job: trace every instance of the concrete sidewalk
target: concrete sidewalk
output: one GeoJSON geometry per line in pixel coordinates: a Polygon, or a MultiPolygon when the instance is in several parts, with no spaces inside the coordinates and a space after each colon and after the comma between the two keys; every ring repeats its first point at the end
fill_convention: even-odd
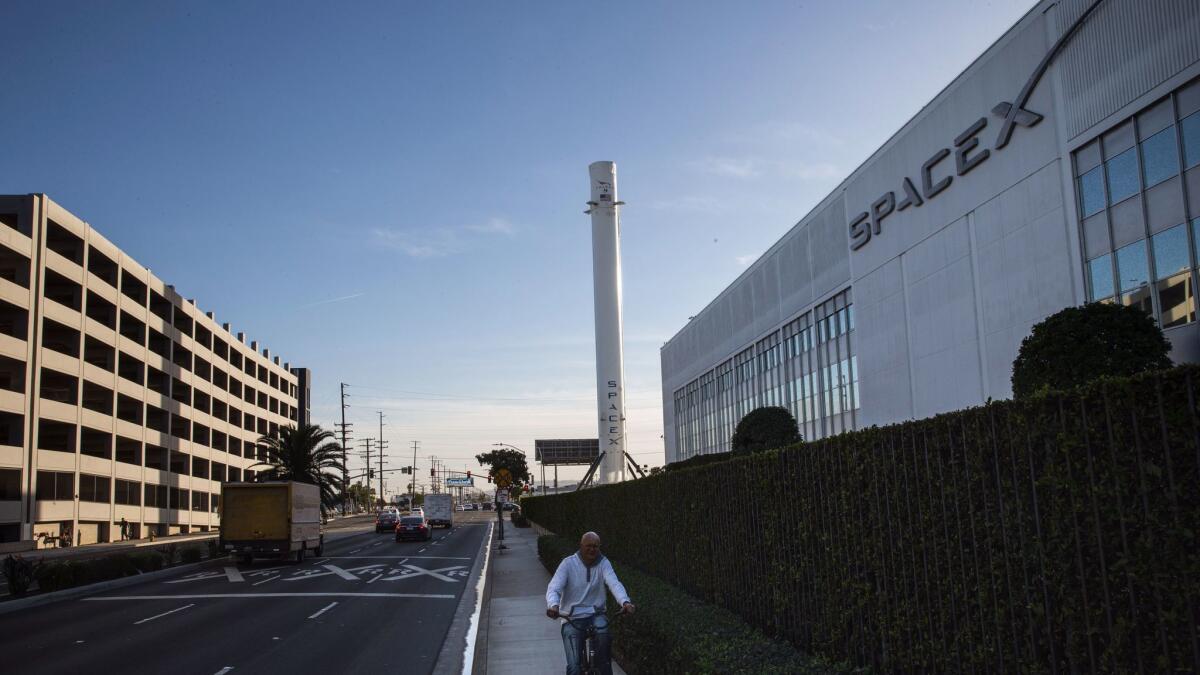
{"type": "MultiPolygon", "coordinates": [[[[506,550],[497,550],[493,542],[487,607],[485,656],[481,661],[483,669],[476,668],[475,672],[490,675],[556,675],[565,672],[566,661],[558,621],[545,617],[545,594],[550,578],[537,556],[537,534],[533,528],[516,528],[507,519],[504,525],[506,550]]],[[[623,670],[614,661],[613,674],[625,675],[623,670]]]]}

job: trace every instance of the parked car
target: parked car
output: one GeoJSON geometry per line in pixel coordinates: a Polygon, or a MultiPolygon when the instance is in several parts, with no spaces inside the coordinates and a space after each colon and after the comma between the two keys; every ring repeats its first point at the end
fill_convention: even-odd
{"type": "Polygon", "coordinates": [[[517,503],[513,502],[506,502],[502,504],[502,510],[507,511],[513,511],[518,509],[517,503]]]}
{"type": "Polygon", "coordinates": [[[400,517],[397,512],[388,510],[382,510],[377,516],[375,523],[375,529],[376,533],[390,531],[394,530],[400,517]]]}
{"type": "Polygon", "coordinates": [[[432,538],[432,529],[424,517],[420,515],[410,515],[401,517],[395,528],[395,538],[397,542],[408,540],[422,540],[427,541],[432,538]]]}
{"type": "Polygon", "coordinates": [[[467,511],[474,511],[478,510],[478,508],[476,504],[472,503],[468,503],[464,505],[464,510],[467,511]]]}
{"type": "Polygon", "coordinates": [[[492,502],[484,502],[482,505],[483,510],[488,511],[490,511],[494,509],[493,504],[492,502]]]}

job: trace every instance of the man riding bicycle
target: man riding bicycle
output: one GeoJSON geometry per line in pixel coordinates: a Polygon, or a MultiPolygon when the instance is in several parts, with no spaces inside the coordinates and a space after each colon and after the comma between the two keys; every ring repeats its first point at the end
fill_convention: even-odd
{"type": "Polygon", "coordinates": [[[581,538],[579,551],[561,561],[548,586],[546,596],[547,608],[546,613],[548,617],[571,619],[562,624],[561,633],[567,660],[567,675],[578,675],[581,671],[580,653],[583,646],[585,630],[589,625],[596,630],[596,660],[603,675],[611,675],[611,641],[605,609],[606,604],[605,585],[622,606],[622,612],[632,614],[635,608],[607,558],[600,554],[600,538],[595,532],[588,532],[581,538]],[[567,608],[560,612],[560,607],[567,608]]]}

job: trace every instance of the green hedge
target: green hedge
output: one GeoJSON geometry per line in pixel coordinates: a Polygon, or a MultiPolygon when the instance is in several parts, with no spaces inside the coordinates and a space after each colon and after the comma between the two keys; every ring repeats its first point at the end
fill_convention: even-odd
{"type": "MultiPolygon", "coordinates": [[[[638,609],[634,614],[617,617],[611,624],[614,657],[630,675],[673,673],[756,674],[792,674],[849,672],[848,668],[836,668],[819,659],[807,657],[785,642],[768,638],[728,611],[700,601],[660,580],[615,562],[614,567],[638,609]]],[[[576,551],[576,544],[564,537],[545,535],[538,538],[538,553],[543,564],[552,575],[562,559],[576,551]]],[[[615,615],[620,609],[610,594],[607,602],[610,615],[615,615]]]]}
{"type": "Polygon", "coordinates": [[[738,614],[767,634],[784,638],[804,651],[889,671],[1100,672],[1200,671],[1200,541],[1200,426],[1195,385],[1200,369],[1188,366],[1135,378],[1099,382],[1077,391],[997,403],[919,421],[849,433],[780,450],[574,493],[525,499],[525,515],[551,531],[573,538],[588,529],[601,533],[608,555],[738,614]]]}
{"type": "MultiPolygon", "coordinates": [[[[58,561],[43,561],[34,568],[39,591],[48,592],[160,570],[169,564],[168,556],[174,557],[176,548],[174,544],[150,550],[112,554],[94,558],[58,561]]],[[[182,548],[182,562],[197,562],[202,558],[204,549],[200,546],[182,548]]]]}

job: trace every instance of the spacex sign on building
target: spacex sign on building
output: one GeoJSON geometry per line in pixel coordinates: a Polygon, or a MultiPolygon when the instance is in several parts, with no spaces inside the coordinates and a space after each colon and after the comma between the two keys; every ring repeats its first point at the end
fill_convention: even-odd
{"type": "MultiPolygon", "coordinates": [[[[921,206],[949,187],[955,176],[961,177],[987,160],[992,151],[980,148],[979,136],[988,125],[988,117],[983,116],[973,122],[953,139],[953,151],[946,147],[940,148],[921,164],[917,184],[906,175],[901,182],[899,201],[895,191],[886,192],[872,203],[869,210],[859,213],[849,224],[850,247],[856,251],[882,232],[882,222],[894,212],[921,206]],[[942,164],[948,164],[953,153],[953,175],[937,173],[942,164]]],[[[1043,115],[1023,108],[1053,59],[1089,16],[1103,0],[1091,0],[1091,4],[1059,38],[1044,57],[1023,87],[1014,102],[1002,102],[993,107],[991,112],[1002,119],[1000,130],[993,147],[997,151],[1002,150],[1008,143],[1016,126],[1032,127],[1043,119],[1043,115]]]]}
{"type": "MultiPolygon", "coordinates": [[[[1059,310],[1095,300],[1142,306],[1162,325],[1176,361],[1200,361],[1200,340],[1194,294],[1200,245],[1200,0],[1042,0],[985,51],[679,331],[661,350],[666,461],[728,450],[733,428],[745,413],[764,405],[783,405],[795,415],[805,439],[927,416],[1010,397],[1011,364],[1031,326],[1059,310]]],[[[832,99],[813,103],[829,109],[839,104],[832,99]]]]}

